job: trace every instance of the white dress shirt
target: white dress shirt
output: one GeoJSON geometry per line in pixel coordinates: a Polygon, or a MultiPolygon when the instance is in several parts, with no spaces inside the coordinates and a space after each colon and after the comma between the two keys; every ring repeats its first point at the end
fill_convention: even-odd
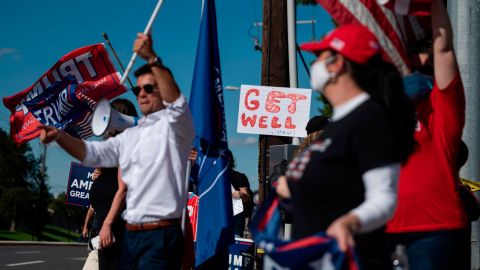
{"type": "Polygon", "coordinates": [[[185,173],[188,160],[187,158],[194,138],[194,130],[192,117],[185,98],[182,94],[174,103],[164,103],[166,108],[160,111],[155,112],[141,118],[138,125],[127,129],[117,136],[104,141],[96,141],[86,142],[86,157],[83,161],[84,165],[94,167],[119,167],[122,173],[122,178],[127,187],[126,208],[122,215],[126,223],[136,223],[151,222],[164,219],[180,218],[186,201],[185,173]]]}

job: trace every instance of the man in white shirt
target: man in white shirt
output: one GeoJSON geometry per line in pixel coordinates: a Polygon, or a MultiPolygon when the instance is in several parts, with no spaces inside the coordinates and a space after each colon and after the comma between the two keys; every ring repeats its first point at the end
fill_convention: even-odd
{"type": "Polygon", "coordinates": [[[127,203],[122,216],[126,223],[126,231],[124,239],[122,255],[122,269],[180,269],[183,255],[183,237],[180,227],[180,220],[187,195],[184,181],[187,158],[194,136],[193,121],[185,98],[181,93],[169,69],[164,66],[153,50],[151,37],[139,33],[134,44],[134,51],[148,63],[135,72],[138,86],[132,89],[137,98],[138,104],[143,115],[137,126],[128,129],[117,136],[104,141],[87,142],[70,136],[51,126],[41,126],[41,142],[48,143],[55,140],[66,151],[85,165],[95,167],[119,167],[122,175],[112,206],[100,232],[100,246],[105,247],[112,244],[111,224],[127,203]]]}

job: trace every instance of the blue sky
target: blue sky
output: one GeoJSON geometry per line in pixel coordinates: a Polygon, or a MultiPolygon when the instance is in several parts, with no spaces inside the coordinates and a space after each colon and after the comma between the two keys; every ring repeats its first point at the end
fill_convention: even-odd
{"type": "MultiPolygon", "coordinates": [[[[102,31],[107,33],[121,60],[125,66],[131,56],[133,42],[137,32],[143,31],[155,5],[156,0],[132,1],[121,0],[45,1],[2,1],[0,12],[0,97],[10,96],[30,86],[63,55],[77,48],[96,43],[103,42],[102,31]]],[[[252,27],[253,22],[262,21],[262,0],[246,0],[240,1],[216,0],[217,18],[223,85],[239,86],[243,84],[259,85],[261,81],[261,53],[254,50],[253,36],[257,35],[261,42],[261,28],[252,27]]],[[[152,34],[156,52],[172,70],[183,93],[189,98],[197,43],[202,0],[189,1],[165,0],[153,28],[152,34]]],[[[236,133],[239,91],[224,91],[229,145],[237,160],[237,169],[247,175],[253,188],[257,190],[258,135],[236,133]]],[[[47,172],[49,176],[48,182],[54,195],[66,189],[67,179],[72,159],[56,145],[52,143],[47,149],[47,172]]],[[[309,20],[313,18],[318,20],[313,30],[311,25],[297,25],[297,41],[301,43],[319,37],[333,27],[328,15],[318,6],[299,7],[297,9],[297,20],[309,20]]],[[[9,130],[8,118],[10,113],[4,106],[0,106],[0,129],[9,130]]],[[[299,87],[309,88],[308,77],[298,59],[299,87]]],[[[318,112],[319,103],[314,100],[317,95],[313,93],[311,111],[312,116],[318,112]]],[[[39,153],[39,139],[33,139],[30,144],[35,153],[39,153]]],[[[134,95],[129,92],[121,96],[135,102],[134,95]]],[[[312,56],[304,54],[308,62],[314,60],[312,56]]],[[[134,68],[144,63],[140,59],[134,68]]]]}

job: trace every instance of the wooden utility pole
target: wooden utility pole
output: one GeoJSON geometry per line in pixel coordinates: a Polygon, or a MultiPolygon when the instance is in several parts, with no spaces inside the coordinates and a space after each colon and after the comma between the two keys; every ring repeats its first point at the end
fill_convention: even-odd
{"type": "MultiPolygon", "coordinates": [[[[270,86],[289,87],[288,51],[287,36],[287,5],[286,1],[270,0],[263,0],[263,19],[262,42],[262,77],[261,82],[263,86],[270,86]]],[[[259,140],[259,161],[258,165],[259,185],[259,199],[261,203],[266,196],[270,187],[268,165],[268,150],[271,145],[288,144],[292,141],[290,137],[284,137],[260,135],[259,140]]]]}

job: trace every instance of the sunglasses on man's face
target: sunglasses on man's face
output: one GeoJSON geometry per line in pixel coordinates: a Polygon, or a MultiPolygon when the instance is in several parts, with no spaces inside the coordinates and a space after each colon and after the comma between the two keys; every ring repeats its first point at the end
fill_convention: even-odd
{"type": "Polygon", "coordinates": [[[132,90],[136,97],[137,96],[138,96],[142,88],[148,94],[152,93],[156,85],[154,84],[146,84],[142,86],[144,87],[139,86],[133,87],[132,90]]]}

